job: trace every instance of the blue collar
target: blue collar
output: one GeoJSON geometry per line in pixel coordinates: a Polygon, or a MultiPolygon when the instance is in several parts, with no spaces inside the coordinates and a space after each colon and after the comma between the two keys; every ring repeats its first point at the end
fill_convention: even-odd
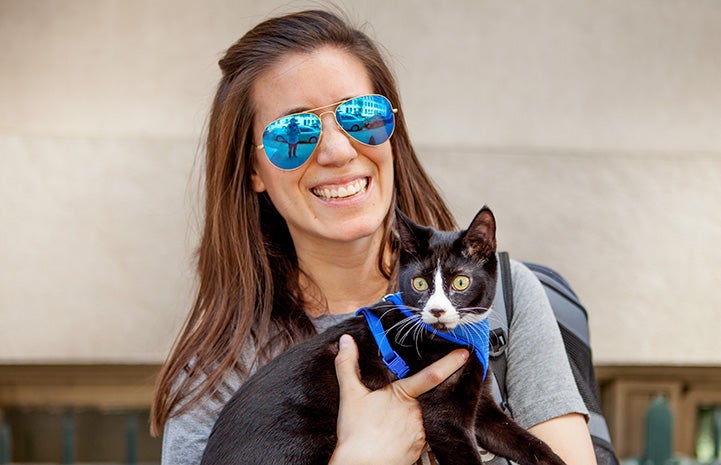
{"type": "MultiPolygon", "coordinates": [[[[426,331],[454,344],[465,347],[472,348],[483,367],[485,380],[488,365],[489,349],[489,332],[488,319],[468,325],[461,331],[439,332],[425,323],[419,322],[426,331]]],[[[407,376],[410,370],[407,364],[398,353],[393,350],[387,339],[385,331],[378,317],[370,311],[370,307],[365,307],[358,310],[355,314],[365,316],[367,322],[380,351],[384,362],[388,367],[399,379],[407,376]]],[[[403,303],[400,297],[400,293],[386,295],[383,300],[394,304],[405,316],[410,317],[414,316],[403,303]]]]}

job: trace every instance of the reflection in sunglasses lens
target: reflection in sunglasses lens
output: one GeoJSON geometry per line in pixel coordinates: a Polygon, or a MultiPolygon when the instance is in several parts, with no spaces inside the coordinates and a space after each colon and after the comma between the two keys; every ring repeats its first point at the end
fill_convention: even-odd
{"type": "Polygon", "coordinates": [[[368,95],[352,99],[338,106],[336,110],[336,118],[340,126],[352,137],[362,143],[369,145],[378,145],[387,141],[394,129],[394,115],[390,103],[386,98],[379,95],[368,95]]]}
{"type": "MultiPolygon", "coordinates": [[[[296,169],[306,162],[316,148],[321,135],[321,119],[313,113],[300,113],[281,118],[269,124],[263,134],[263,147],[268,158],[276,167],[286,170],[296,169]]],[[[363,144],[374,146],[384,143],[393,133],[395,122],[393,110],[390,103],[385,97],[378,95],[368,95],[354,98],[342,103],[336,108],[335,115],[338,125],[352,138],[363,144]]]]}
{"type": "Polygon", "coordinates": [[[264,149],[268,158],[276,167],[287,170],[291,170],[299,167],[309,158],[317,145],[321,133],[320,120],[316,115],[308,113],[288,116],[279,119],[269,124],[264,131],[263,140],[264,149]]]}

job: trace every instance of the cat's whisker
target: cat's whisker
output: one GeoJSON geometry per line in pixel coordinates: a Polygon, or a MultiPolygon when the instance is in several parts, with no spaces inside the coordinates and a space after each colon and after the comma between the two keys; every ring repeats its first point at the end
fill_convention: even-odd
{"type": "Polygon", "coordinates": [[[397,308],[394,304],[390,303],[387,304],[380,304],[379,303],[378,308],[382,310],[387,310],[378,318],[381,320],[386,316],[395,310],[397,310],[397,308]]]}
{"type": "Polygon", "coordinates": [[[402,319],[391,326],[384,331],[387,336],[389,332],[397,328],[400,328],[398,332],[402,331],[403,327],[414,321],[414,317],[410,316],[402,319]]]}
{"type": "Polygon", "coordinates": [[[487,313],[491,310],[490,309],[486,307],[462,307],[457,309],[457,311],[461,314],[465,315],[466,314],[477,314],[482,315],[487,313]]]}
{"type": "MultiPolygon", "coordinates": [[[[412,312],[412,315],[401,320],[393,325],[385,331],[386,337],[390,331],[397,328],[397,332],[395,340],[399,344],[405,347],[410,346],[405,344],[409,336],[416,346],[417,349],[417,343],[418,335],[416,334],[419,327],[422,329],[422,325],[420,325],[420,309],[412,306],[406,306],[407,309],[412,312]]],[[[380,317],[382,318],[388,314],[392,310],[397,308],[393,304],[391,308],[380,317]]]]}
{"type": "Polygon", "coordinates": [[[491,311],[487,318],[491,327],[506,327],[508,323],[506,319],[505,315],[499,315],[498,313],[491,311]]]}
{"type": "Polygon", "coordinates": [[[417,320],[417,318],[414,314],[413,316],[409,316],[401,320],[397,323],[390,327],[393,328],[397,326],[405,326],[414,325],[417,320]]]}
{"type": "Polygon", "coordinates": [[[414,340],[416,351],[417,354],[420,359],[421,356],[420,349],[420,345],[419,343],[422,337],[425,330],[424,326],[419,320],[418,323],[415,327],[414,333],[414,340]]]}
{"type": "MultiPolygon", "coordinates": [[[[404,347],[410,347],[412,344],[406,342],[410,336],[412,343],[416,348],[417,353],[418,351],[418,339],[422,336],[423,326],[419,315],[415,314],[414,315],[407,317],[395,324],[392,328],[399,327],[395,339],[398,344],[404,347]]],[[[420,358],[420,353],[418,353],[418,354],[420,358]]]]}
{"type": "Polygon", "coordinates": [[[471,325],[467,324],[461,324],[449,331],[449,334],[455,337],[461,337],[464,335],[469,335],[469,330],[471,325]]]}
{"type": "Polygon", "coordinates": [[[416,328],[419,324],[420,320],[420,315],[417,313],[412,313],[411,315],[404,318],[388,328],[385,332],[387,337],[391,330],[396,330],[396,336],[395,338],[396,342],[403,346],[407,347],[406,340],[411,336],[411,340],[415,342],[416,337],[415,334],[416,328]]]}
{"type": "Polygon", "coordinates": [[[401,325],[396,336],[396,342],[405,347],[409,347],[405,343],[405,342],[409,335],[413,332],[416,325],[416,319],[412,317],[408,317],[396,324],[392,326],[395,327],[401,325]]]}
{"type": "Polygon", "coordinates": [[[423,332],[424,330],[422,325],[420,322],[416,322],[409,332],[412,336],[413,345],[419,358],[421,357],[420,347],[420,343],[423,336],[423,332]]]}
{"type": "Polygon", "coordinates": [[[488,336],[486,332],[481,330],[480,328],[474,325],[467,325],[462,327],[465,332],[469,335],[469,339],[476,339],[481,340],[485,345],[488,341],[488,336]],[[471,337],[475,335],[475,338],[471,337]]]}

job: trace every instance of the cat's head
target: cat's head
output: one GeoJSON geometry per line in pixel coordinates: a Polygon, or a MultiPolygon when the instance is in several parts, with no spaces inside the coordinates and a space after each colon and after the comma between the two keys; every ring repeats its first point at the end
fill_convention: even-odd
{"type": "Polygon", "coordinates": [[[451,331],[467,323],[477,322],[486,318],[495,294],[497,274],[496,243],[495,233],[496,229],[495,219],[490,209],[484,206],[477,214],[467,229],[457,232],[448,232],[418,225],[397,209],[397,224],[400,242],[399,287],[404,304],[424,322],[439,331],[451,331]]]}

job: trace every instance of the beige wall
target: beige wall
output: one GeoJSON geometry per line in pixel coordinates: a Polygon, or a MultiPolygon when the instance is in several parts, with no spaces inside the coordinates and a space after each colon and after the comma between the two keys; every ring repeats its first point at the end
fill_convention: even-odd
{"type": "MultiPolygon", "coordinates": [[[[721,3],[713,1],[625,0],[478,1],[434,2],[347,1],[346,10],[387,48],[400,81],[407,121],[423,158],[462,223],[468,220],[479,206],[488,202],[498,215],[500,243],[516,257],[553,265],[569,278],[589,309],[597,363],[721,364],[721,326],[716,318],[721,301],[721,82],[721,3]]],[[[192,251],[197,237],[196,159],[208,106],[218,75],[216,63],[224,49],[261,18],[289,8],[287,2],[220,1],[0,1],[0,217],[0,363],[51,362],[158,362],[164,357],[185,316],[193,291],[192,251]]]]}

